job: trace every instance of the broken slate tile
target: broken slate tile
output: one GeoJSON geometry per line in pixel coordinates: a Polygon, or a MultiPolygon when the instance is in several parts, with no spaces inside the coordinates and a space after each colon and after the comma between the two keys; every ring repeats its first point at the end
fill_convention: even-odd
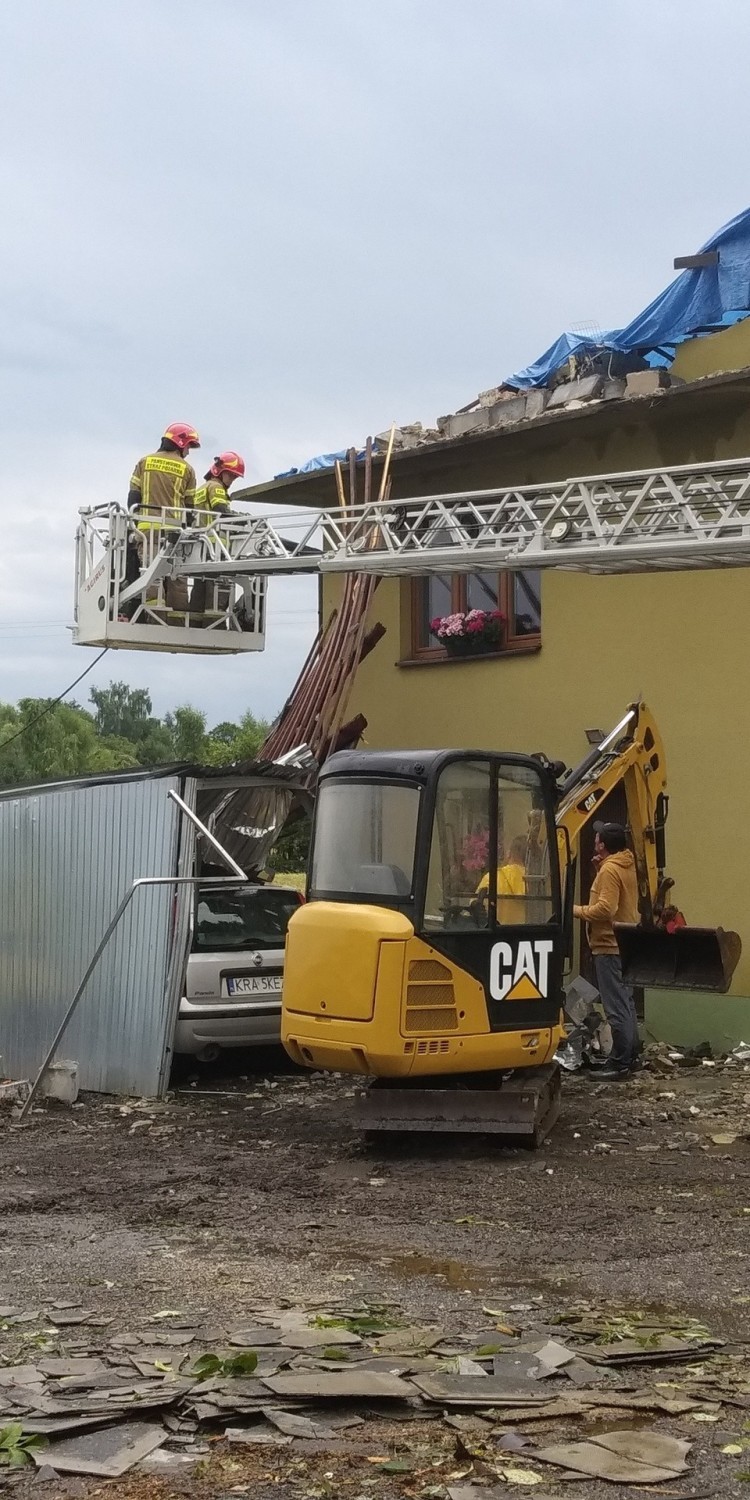
{"type": "Polygon", "coordinates": [[[560,1342],[554,1340],[550,1340],[537,1350],[535,1356],[539,1366],[537,1374],[537,1378],[543,1379],[555,1374],[564,1367],[572,1363],[576,1357],[575,1351],[570,1350],[560,1342]]]}
{"type": "Polygon", "coordinates": [[[660,1433],[641,1431],[621,1431],[598,1435],[590,1440],[555,1445],[530,1452],[529,1457],[576,1473],[613,1482],[643,1485],[665,1483],[687,1471],[686,1455],[691,1445],[660,1433]]]}
{"type": "Polygon", "coordinates": [[[255,1427],[245,1428],[226,1428],[224,1435],[229,1444],[281,1446],[289,1447],[293,1440],[291,1436],[285,1435],[264,1424],[255,1427]]]}
{"type": "Polygon", "coordinates": [[[334,1430],[325,1423],[314,1421],[303,1415],[271,1408],[267,1408],[265,1414],[267,1420],[282,1433],[293,1438],[324,1439],[330,1439],[334,1437],[334,1430]]]}
{"type": "Polygon", "coordinates": [[[458,1356],[457,1361],[457,1372],[459,1376],[463,1376],[488,1377],[488,1373],[484,1366],[480,1364],[476,1361],[463,1356],[458,1356]]]}
{"type": "Polygon", "coordinates": [[[343,1328],[303,1328],[291,1329],[284,1333],[281,1342],[287,1348],[302,1350],[330,1347],[361,1346],[362,1340],[358,1335],[343,1328]]]}
{"type": "Polygon", "coordinates": [[[38,1467],[48,1463],[59,1473],[85,1474],[105,1478],[118,1478],[162,1444],[164,1440],[164,1427],[140,1422],[133,1422],[111,1426],[51,1444],[39,1455],[33,1455],[38,1467]]]}
{"type": "Polygon", "coordinates": [[[189,1453],[174,1452],[163,1447],[156,1448],[143,1460],[138,1465],[139,1470],[145,1473],[168,1476],[183,1472],[188,1472],[201,1462],[209,1450],[207,1445],[202,1445],[189,1453]]]}
{"type": "Polygon", "coordinates": [[[276,1395],[286,1398],[343,1399],[407,1399],[414,1396],[413,1386],[399,1377],[387,1373],[371,1372],[358,1372],[355,1368],[341,1373],[320,1373],[279,1375],[266,1378],[262,1383],[276,1395]]]}
{"type": "Polygon", "coordinates": [[[626,1339],[610,1344],[592,1344],[581,1347],[578,1352],[591,1362],[619,1365],[644,1363],[681,1362],[696,1363],[701,1355],[719,1350],[723,1346],[719,1340],[683,1340],[667,1335],[656,1335],[647,1345],[635,1339],[626,1339]]]}
{"type": "Polygon", "coordinates": [[[39,1368],[27,1365],[19,1365],[0,1368],[0,1387],[19,1385],[40,1384],[42,1379],[39,1368]]]}
{"type": "Polygon", "coordinates": [[[577,1357],[563,1368],[562,1373],[577,1387],[599,1384],[607,1377],[602,1367],[597,1368],[585,1360],[577,1357]]]}
{"type": "Polygon", "coordinates": [[[495,1376],[469,1377],[436,1374],[425,1376],[414,1376],[413,1383],[430,1401],[453,1405],[471,1405],[481,1407],[491,1407],[496,1405],[543,1406],[549,1402],[549,1395],[541,1394],[538,1382],[527,1381],[520,1391],[503,1378],[499,1379],[495,1376]]]}
{"type": "MultiPolygon", "coordinates": [[[[91,1310],[54,1311],[50,1321],[58,1328],[88,1324],[96,1316],[91,1310]]],[[[101,1320],[96,1326],[102,1326],[112,1320],[101,1320]]]]}
{"type": "MultiPolygon", "coordinates": [[[[256,1326],[237,1328],[230,1334],[229,1343],[234,1347],[239,1347],[247,1349],[255,1349],[267,1346],[276,1345],[281,1342],[281,1331],[278,1329],[256,1326]]],[[[332,1340],[326,1339],[323,1343],[328,1344],[332,1340]]]]}
{"type": "Polygon", "coordinates": [[[108,1372],[101,1358],[41,1358],[38,1363],[38,1369],[48,1376],[59,1378],[64,1377],[94,1377],[108,1372]]]}
{"type": "MultiPolygon", "coordinates": [[[[379,1354],[420,1354],[435,1348],[444,1339],[444,1330],[435,1327],[429,1328],[405,1327],[390,1330],[377,1340],[377,1350],[379,1354]]],[[[458,1354],[462,1351],[456,1349],[450,1352],[458,1354]]]]}
{"type": "Polygon", "coordinates": [[[195,1342],[195,1336],[193,1332],[189,1331],[162,1331],[161,1336],[161,1346],[169,1348],[177,1348],[185,1346],[195,1342]]]}

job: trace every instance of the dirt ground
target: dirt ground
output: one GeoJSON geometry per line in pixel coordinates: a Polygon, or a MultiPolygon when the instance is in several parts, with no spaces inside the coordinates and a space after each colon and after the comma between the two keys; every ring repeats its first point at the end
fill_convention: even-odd
{"type": "MultiPolygon", "coordinates": [[[[353,1089],[349,1081],[282,1072],[251,1073],[247,1056],[237,1070],[183,1075],[165,1104],[86,1097],[70,1111],[48,1107],[33,1113],[26,1128],[0,1118],[1,1180],[0,1302],[35,1309],[68,1299],[114,1319],[110,1332],[131,1330],[162,1309],[179,1310],[235,1326],[259,1300],[394,1302],[412,1319],[462,1331],[487,1324],[481,1308],[520,1309],[515,1319],[553,1318],[583,1304],[606,1313],[666,1311],[699,1319],[738,1356],[750,1353],[750,1288],[747,1276],[750,1217],[750,1072],[741,1067],[680,1069],[667,1077],[645,1072],[623,1085],[566,1077],[561,1120],[540,1152],[508,1148],[485,1138],[403,1138],[395,1149],[363,1144],[351,1124],[353,1089]],[[731,1146],[710,1138],[737,1131],[731,1146]]],[[[374,1429],[387,1457],[410,1455],[414,1466],[403,1474],[376,1474],[368,1461],[261,1454],[213,1443],[210,1460],[195,1474],[160,1480],[136,1472],[119,1481],[22,1482],[14,1494],[204,1499],[236,1495],[391,1497],[445,1495],[457,1472],[472,1474],[445,1425],[425,1422],[374,1429]]],[[[665,1419],[662,1429],[692,1441],[691,1474],[657,1491],[669,1496],[747,1495],[750,1459],[723,1455],[721,1447],[737,1441],[749,1412],[725,1407],[711,1426],[665,1419]]],[[[582,1480],[573,1491],[582,1500],[646,1491],[582,1480]]],[[[19,1357],[18,1330],[9,1329],[0,1340],[0,1365],[19,1357]]],[[[541,1499],[568,1491],[556,1470],[546,1483],[529,1491],[541,1499]]],[[[499,1485],[509,1496],[523,1489],[499,1485]]]]}

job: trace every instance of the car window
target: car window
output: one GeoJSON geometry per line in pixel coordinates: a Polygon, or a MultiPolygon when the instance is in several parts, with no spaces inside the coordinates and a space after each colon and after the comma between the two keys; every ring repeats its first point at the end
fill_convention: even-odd
{"type": "Polygon", "coordinates": [[[193,942],[193,950],[201,952],[250,949],[257,950],[283,948],[289,919],[301,904],[297,892],[270,887],[234,890],[221,889],[198,890],[193,942]]]}

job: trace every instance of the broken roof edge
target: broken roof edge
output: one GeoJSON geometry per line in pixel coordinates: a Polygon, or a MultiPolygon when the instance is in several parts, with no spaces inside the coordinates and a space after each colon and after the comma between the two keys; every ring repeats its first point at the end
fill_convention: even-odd
{"type": "MultiPolygon", "coordinates": [[[[737,385],[740,389],[750,385],[750,365],[738,369],[705,375],[690,381],[682,381],[642,395],[586,399],[575,405],[550,410],[548,406],[538,414],[500,425],[488,425],[452,438],[444,438],[393,451],[391,458],[391,471],[394,476],[423,460],[434,460],[473,450],[490,442],[499,442],[528,433],[589,420],[600,425],[603,419],[634,412],[646,403],[652,408],[673,403],[700,392],[737,385]]],[[[335,477],[333,468],[279,477],[234,493],[232,498],[264,504],[271,502],[323,509],[335,504],[335,477]]],[[[373,454],[373,475],[378,463],[378,456],[373,454]]],[[[518,392],[518,399],[523,400],[531,392],[518,392]]]]}
{"type": "Polygon", "coordinates": [[[218,766],[203,766],[189,762],[174,762],[147,767],[132,767],[106,772],[93,772],[71,777],[51,778],[33,783],[0,788],[0,801],[45,793],[64,788],[71,789],[179,777],[204,781],[236,781],[249,784],[273,781],[305,791],[304,773],[295,767],[283,766],[273,762],[258,760],[247,760],[218,766]]]}

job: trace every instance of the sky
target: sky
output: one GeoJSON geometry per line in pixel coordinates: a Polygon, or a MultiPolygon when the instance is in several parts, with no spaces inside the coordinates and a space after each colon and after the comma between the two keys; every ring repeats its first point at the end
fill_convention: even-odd
{"type": "MultiPolygon", "coordinates": [[[[250,483],[400,422],[432,422],[535,358],[571,323],[620,327],[671,280],[674,255],[690,253],[749,202],[748,0],[509,0],[136,0],[106,6],[94,0],[5,0],[0,10],[0,376],[0,701],[58,694],[94,654],[70,643],[77,508],[125,498],[134,460],[155,447],[167,422],[189,420],[202,434],[200,461],[229,446],[245,455],[250,483]]],[[[223,660],[111,651],[74,694],[115,678],[150,690],[156,713],[188,701],[206,711],[210,724],[250,710],[271,718],[292,686],[316,629],[316,591],[312,579],[272,579],[266,651],[223,660]]]]}

